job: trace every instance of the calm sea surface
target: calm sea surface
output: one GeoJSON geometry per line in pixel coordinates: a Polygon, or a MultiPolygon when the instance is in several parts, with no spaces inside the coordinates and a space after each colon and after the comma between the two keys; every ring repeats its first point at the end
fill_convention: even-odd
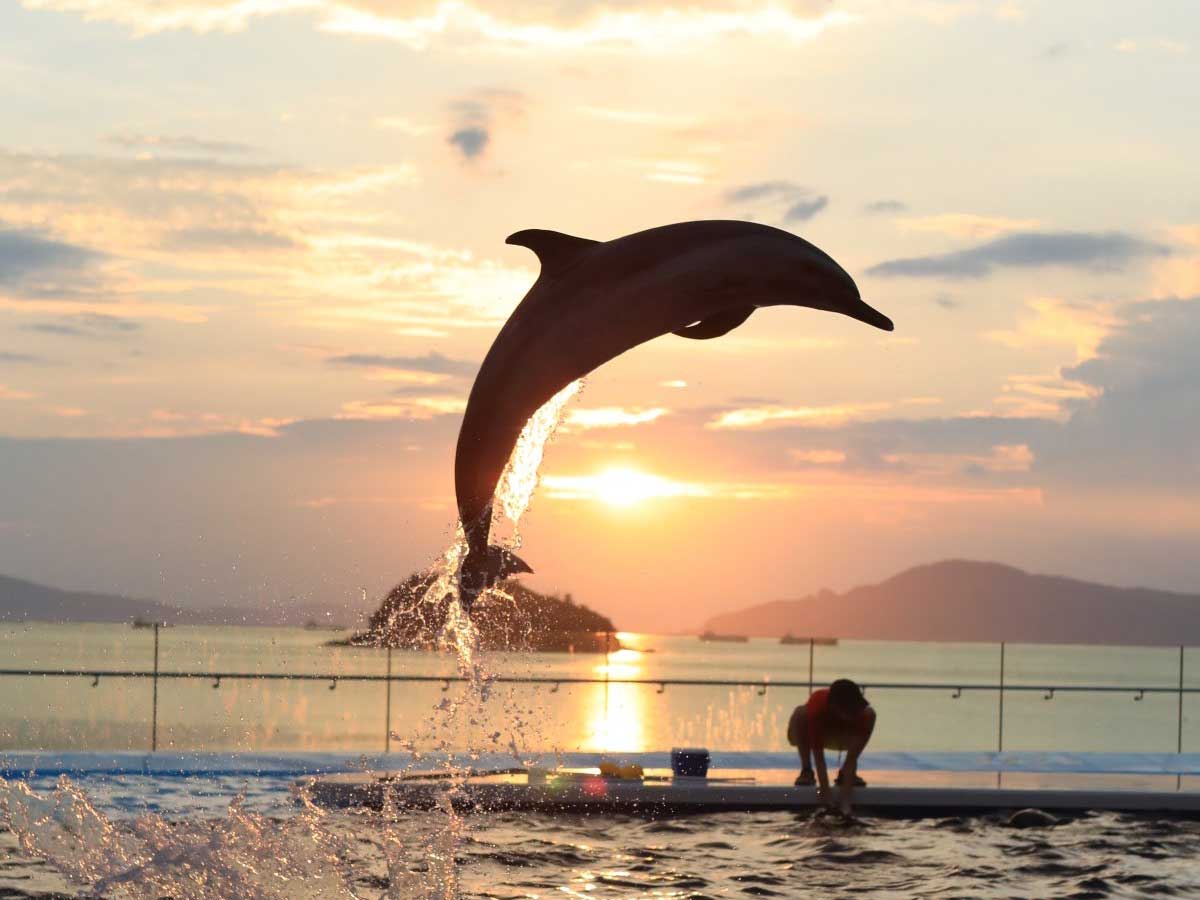
{"type": "MultiPolygon", "coordinates": [[[[467,690],[460,684],[393,682],[389,716],[384,684],[334,681],[333,676],[386,673],[387,655],[381,650],[324,646],[340,633],[294,629],[175,627],[160,631],[159,666],[162,672],[306,673],[332,676],[330,681],[159,680],[157,732],[159,750],[297,750],[382,751],[389,722],[394,751],[402,746],[532,750],[641,751],[692,743],[732,750],[787,750],[784,734],[788,714],[806,696],[807,688],[751,688],[620,684],[620,679],[809,681],[809,647],[760,638],[744,643],[706,643],[694,638],[621,633],[624,649],[606,657],[586,654],[486,655],[482,666],[493,674],[612,679],[607,685],[493,685],[479,715],[455,718],[451,732],[432,710],[459,702],[467,690]]],[[[154,669],[154,632],[113,625],[30,624],[0,627],[0,669],[77,669],[101,674],[99,678],[0,677],[0,750],[148,750],[152,720],[152,681],[104,677],[106,671],[154,669]]],[[[1158,648],[1009,645],[1005,650],[1005,685],[1117,685],[1130,689],[1121,693],[1005,692],[1003,749],[1172,752],[1176,747],[1180,708],[1175,694],[1137,694],[1140,688],[1175,688],[1180,678],[1180,649],[1158,648]]],[[[972,685],[997,685],[1001,678],[999,645],[843,642],[814,648],[812,674],[817,683],[847,676],[868,684],[946,684],[946,690],[869,689],[880,718],[872,747],[890,750],[989,750],[997,747],[1000,697],[996,690],[969,690],[972,685]]],[[[393,675],[456,675],[457,659],[449,654],[394,651],[393,675]]],[[[1183,749],[1200,751],[1200,695],[1189,695],[1183,703],[1183,749]]],[[[1200,688],[1200,648],[1184,653],[1184,684],[1200,688]]]]}

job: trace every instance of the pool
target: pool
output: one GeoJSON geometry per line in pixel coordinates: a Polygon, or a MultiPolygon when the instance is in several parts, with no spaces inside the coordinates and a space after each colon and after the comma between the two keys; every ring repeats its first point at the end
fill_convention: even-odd
{"type": "MultiPolygon", "coordinates": [[[[673,898],[804,896],[889,898],[914,896],[1049,897],[1195,896],[1200,889],[1200,873],[1193,861],[1200,848],[1200,824],[1174,817],[1114,812],[1075,812],[1051,829],[1013,830],[1002,813],[935,815],[914,822],[870,815],[851,825],[828,821],[804,812],[718,812],[656,820],[634,815],[499,811],[464,817],[447,808],[420,812],[358,808],[332,810],[297,804],[293,786],[303,776],[402,767],[413,760],[402,754],[371,758],[341,754],[234,755],[71,754],[5,760],[5,774],[34,773],[6,785],[8,816],[32,831],[34,844],[19,846],[11,833],[0,837],[0,898],[84,896],[90,884],[107,897],[262,898],[540,897],[673,898]],[[34,849],[52,858],[50,867],[32,858],[34,849]]],[[[1195,789],[1200,759],[1127,755],[1122,759],[1085,759],[1095,768],[1126,768],[1126,772],[1032,772],[1069,761],[1064,755],[1003,759],[985,753],[983,762],[1010,766],[1003,779],[1059,780],[1072,778],[1177,779],[1187,792],[1195,789]]],[[[944,754],[934,759],[910,756],[907,769],[876,770],[885,781],[995,778],[995,773],[974,771],[979,754],[944,754]]],[[[735,761],[748,771],[789,760],[787,754],[714,754],[714,767],[735,761]]],[[[584,765],[588,754],[570,754],[564,762],[584,765]]],[[[499,758],[477,760],[478,765],[513,763],[499,758]]],[[[874,762],[901,763],[878,753],[874,762]]],[[[667,754],[643,754],[648,764],[667,754]]]]}

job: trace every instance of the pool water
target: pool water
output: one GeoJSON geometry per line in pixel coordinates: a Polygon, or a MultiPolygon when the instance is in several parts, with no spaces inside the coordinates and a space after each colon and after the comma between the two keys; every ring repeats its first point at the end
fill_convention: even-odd
{"type": "Polygon", "coordinates": [[[1098,812],[1075,816],[1052,828],[1009,828],[1003,815],[905,820],[867,818],[849,824],[802,813],[717,814],[652,821],[635,817],[496,813],[463,817],[439,810],[421,813],[317,810],[296,805],[289,777],[224,776],[171,779],[134,775],[10,783],[5,803],[32,830],[55,865],[39,862],[9,834],[0,834],[0,898],[84,897],[93,885],[104,897],[246,898],[555,898],[864,897],[1035,897],[1090,898],[1200,895],[1200,822],[1098,812]]]}

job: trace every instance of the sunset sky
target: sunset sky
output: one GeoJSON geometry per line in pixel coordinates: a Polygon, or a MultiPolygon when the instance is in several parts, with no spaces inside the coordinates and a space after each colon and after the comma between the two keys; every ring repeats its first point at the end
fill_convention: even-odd
{"type": "Polygon", "coordinates": [[[293,597],[358,607],[440,553],[454,531],[453,446],[470,382],[495,333],[537,275],[536,258],[503,239],[520,228],[549,228],[602,240],[672,221],[747,218],[786,228],[824,248],[856,278],[865,299],[897,323],[893,334],[811,309],[765,308],[729,336],[703,343],[666,336],[593,373],[544,458],[543,483],[521,528],[533,587],[570,592],[628,629],[683,630],[731,607],[879,580],[908,565],[949,557],[987,559],[1094,580],[1200,592],[1200,179],[1200,13],[1192,1],[1100,5],[1090,0],[794,0],[472,0],[3,0],[0,4],[0,572],[64,587],[135,593],[186,606],[288,604],[293,597]]]}

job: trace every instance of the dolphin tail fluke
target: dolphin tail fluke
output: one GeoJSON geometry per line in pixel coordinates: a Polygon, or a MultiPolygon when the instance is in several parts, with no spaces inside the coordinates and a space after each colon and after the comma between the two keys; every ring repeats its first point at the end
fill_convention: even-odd
{"type": "Polygon", "coordinates": [[[533,573],[532,568],[522,559],[507,549],[493,545],[488,545],[485,559],[480,559],[481,554],[468,553],[463,562],[459,577],[460,601],[465,610],[469,613],[479,595],[498,581],[519,573],[533,573]]]}
{"type": "Polygon", "coordinates": [[[491,544],[488,548],[488,570],[489,582],[493,583],[497,580],[509,577],[510,575],[524,573],[533,573],[532,568],[523,560],[515,554],[508,550],[491,544]]]}

